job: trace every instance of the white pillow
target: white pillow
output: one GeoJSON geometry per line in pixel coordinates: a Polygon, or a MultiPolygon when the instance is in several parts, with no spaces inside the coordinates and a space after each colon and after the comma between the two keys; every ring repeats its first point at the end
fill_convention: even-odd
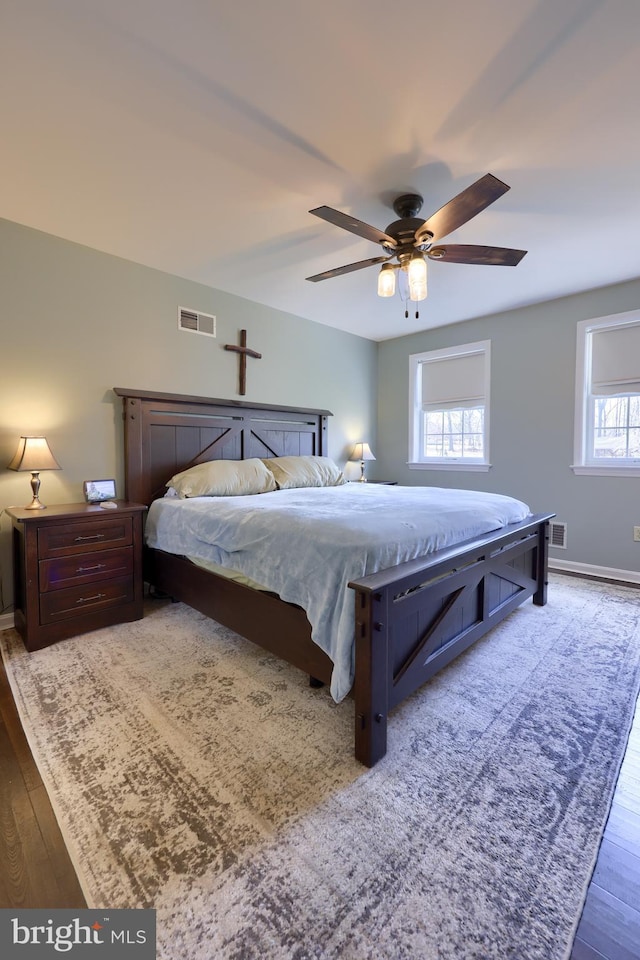
{"type": "Polygon", "coordinates": [[[334,461],[327,457],[319,456],[283,456],[262,461],[274,476],[279,489],[334,486],[341,485],[346,482],[344,475],[334,461]]]}
{"type": "Polygon", "coordinates": [[[180,498],[188,498],[206,496],[238,496],[258,494],[277,490],[276,483],[273,475],[258,457],[244,460],[216,460],[198,464],[174,476],[167,482],[166,486],[175,490],[180,498]]]}

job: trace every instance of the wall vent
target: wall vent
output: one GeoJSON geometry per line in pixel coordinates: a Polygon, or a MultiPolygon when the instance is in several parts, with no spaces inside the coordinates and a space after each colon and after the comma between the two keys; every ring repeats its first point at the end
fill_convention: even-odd
{"type": "Polygon", "coordinates": [[[191,332],[213,337],[216,337],[216,317],[205,313],[181,307],[178,307],[178,328],[182,331],[191,332]]]}
{"type": "Polygon", "coordinates": [[[560,522],[553,520],[550,521],[549,538],[549,546],[553,548],[567,549],[567,524],[564,522],[560,522]]]}

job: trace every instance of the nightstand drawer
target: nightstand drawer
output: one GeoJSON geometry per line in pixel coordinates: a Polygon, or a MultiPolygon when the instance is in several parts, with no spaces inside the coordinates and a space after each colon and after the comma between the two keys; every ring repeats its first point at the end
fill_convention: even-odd
{"type": "Polygon", "coordinates": [[[42,593],[58,590],[93,582],[132,575],[134,565],[133,546],[104,550],[66,557],[61,557],[40,561],[39,566],[39,586],[42,593]]]}
{"type": "Polygon", "coordinates": [[[131,602],[134,598],[134,584],[131,576],[118,580],[110,580],[54,591],[40,596],[40,624],[49,624],[68,619],[96,610],[131,602]]]}
{"type": "Polygon", "coordinates": [[[106,549],[133,544],[133,522],[131,516],[122,516],[107,520],[85,520],[76,523],[54,524],[43,526],[38,532],[38,554],[40,559],[67,556],[100,548],[106,549]]]}

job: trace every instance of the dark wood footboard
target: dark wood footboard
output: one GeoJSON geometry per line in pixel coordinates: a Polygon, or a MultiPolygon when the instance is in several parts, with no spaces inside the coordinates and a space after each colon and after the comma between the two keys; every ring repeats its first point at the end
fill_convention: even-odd
{"type": "Polygon", "coordinates": [[[546,604],[548,532],[548,523],[554,514],[539,514],[521,523],[510,525],[505,532],[496,532],[349,583],[356,593],[355,751],[357,759],[371,767],[387,752],[387,717],[391,710],[488,631],[530,596],[537,605],[546,604]]]}

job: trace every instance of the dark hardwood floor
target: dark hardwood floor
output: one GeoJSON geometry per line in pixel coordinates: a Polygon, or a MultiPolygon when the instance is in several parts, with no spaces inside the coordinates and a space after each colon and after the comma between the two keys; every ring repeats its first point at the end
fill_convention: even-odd
{"type": "MultiPolygon", "coordinates": [[[[0,907],[18,907],[81,908],[86,904],[56,820],[21,726],[3,665],[0,660],[0,907]]],[[[640,709],[636,709],[635,719],[607,825],[570,960],[640,960],[640,709]]]]}
{"type": "Polygon", "coordinates": [[[571,960],[638,960],[640,956],[640,707],[637,706],[633,725],[598,857],[571,955],[571,960]]]}
{"type": "Polygon", "coordinates": [[[23,732],[3,664],[0,659],[0,907],[81,908],[86,903],[45,789],[23,732]]]}

